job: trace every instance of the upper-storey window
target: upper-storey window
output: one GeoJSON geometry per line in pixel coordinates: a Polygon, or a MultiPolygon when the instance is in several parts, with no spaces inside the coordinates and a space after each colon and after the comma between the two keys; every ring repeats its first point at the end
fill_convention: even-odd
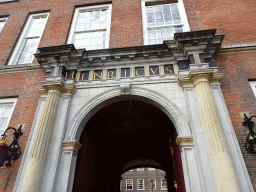
{"type": "Polygon", "coordinates": [[[19,0],[0,0],[0,3],[7,2],[17,1],[19,0]]]}
{"type": "Polygon", "coordinates": [[[1,32],[7,20],[7,18],[0,18],[0,32],[1,32]]]}
{"type": "Polygon", "coordinates": [[[108,48],[109,46],[110,23],[111,19],[111,5],[102,5],[98,6],[88,7],[82,8],[78,8],[76,9],[72,23],[71,29],[68,40],[68,43],[73,43],[74,45],[77,49],[84,48],[88,50],[103,49],[108,48]]]}
{"type": "Polygon", "coordinates": [[[10,98],[8,99],[0,99],[0,135],[2,135],[7,127],[11,118],[13,112],[17,99],[15,98],[10,98]]]}
{"type": "Polygon", "coordinates": [[[154,0],[142,0],[143,27],[144,40],[144,44],[148,45],[153,44],[161,44],[165,40],[172,40],[174,36],[174,33],[189,31],[190,30],[183,2],[182,0],[178,0],[174,3],[169,0],[160,0],[162,1],[154,0]]]}
{"type": "Polygon", "coordinates": [[[30,15],[30,16],[22,33],[16,46],[12,56],[10,60],[9,65],[22,64],[27,64],[32,63],[34,56],[33,54],[36,53],[37,48],[38,46],[45,27],[48,16],[48,13],[44,13],[42,14],[38,14],[30,15]]]}

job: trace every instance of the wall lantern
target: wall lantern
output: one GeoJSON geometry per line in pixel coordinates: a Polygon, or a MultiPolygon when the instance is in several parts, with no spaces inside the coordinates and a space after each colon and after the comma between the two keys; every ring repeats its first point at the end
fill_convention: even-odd
{"type": "Polygon", "coordinates": [[[18,129],[16,129],[12,127],[7,128],[3,134],[1,135],[0,146],[0,167],[2,167],[3,166],[5,161],[8,160],[8,161],[5,165],[8,167],[12,166],[11,165],[11,160],[16,160],[20,157],[21,153],[21,150],[18,141],[19,137],[24,133],[20,131],[22,126],[21,124],[18,129]],[[9,147],[6,143],[6,140],[3,138],[7,136],[5,134],[9,129],[14,130],[13,137],[14,135],[14,140],[10,145],[9,147]]]}
{"type": "Polygon", "coordinates": [[[248,134],[245,142],[245,146],[246,150],[250,153],[256,153],[256,134],[253,129],[253,128],[255,124],[251,119],[256,116],[251,116],[249,119],[246,114],[244,114],[245,120],[242,124],[244,126],[248,126],[248,134]]]}

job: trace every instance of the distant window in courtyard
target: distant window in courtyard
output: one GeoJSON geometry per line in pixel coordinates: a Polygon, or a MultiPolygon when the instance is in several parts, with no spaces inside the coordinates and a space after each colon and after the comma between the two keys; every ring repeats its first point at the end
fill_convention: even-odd
{"type": "Polygon", "coordinates": [[[138,179],[137,182],[138,187],[136,188],[139,190],[145,190],[145,188],[144,179],[138,179]]]}
{"type": "Polygon", "coordinates": [[[137,171],[144,171],[144,168],[137,168],[137,171]]]}
{"type": "Polygon", "coordinates": [[[161,181],[161,190],[167,190],[167,183],[166,179],[162,178],[161,181]]]}
{"type": "Polygon", "coordinates": [[[133,179],[126,179],[126,190],[133,190],[133,179]]]}

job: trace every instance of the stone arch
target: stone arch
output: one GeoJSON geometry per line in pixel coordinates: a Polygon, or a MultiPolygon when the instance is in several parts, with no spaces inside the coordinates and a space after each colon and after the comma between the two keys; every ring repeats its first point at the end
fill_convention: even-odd
{"type": "Polygon", "coordinates": [[[117,87],[112,89],[104,92],[96,96],[90,100],[79,110],[69,126],[65,136],[65,140],[75,140],[79,141],[83,129],[92,116],[97,113],[100,109],[118,101],[130,99],[135,99],[146,102],[152,104],[157,107],[165,113],[170,119],[173,123],[176,129],[178,136],[191,136],[191,131],[188,123],[184,115],[174,102],[172,102],[167,98],[161,94],[154,91],[148,89],[135,86],[132,86],[128,94],[124,94],[122,87],[117,87]]]}

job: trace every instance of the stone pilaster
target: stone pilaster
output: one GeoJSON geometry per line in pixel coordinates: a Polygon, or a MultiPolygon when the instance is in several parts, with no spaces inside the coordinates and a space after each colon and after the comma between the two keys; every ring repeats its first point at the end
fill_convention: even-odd
{"type": "Polygon", "coordinates": [[[206,65],[202,63],[201,67],[195,66],[190,67],[190,71],[189,75],[179,77],[179,84],[185,87],[187,85],[194,85],[195,91],[200,113],[202,127],[207,149],[208,155],[210,162],[212,170],[213,175],[215,180],[215,185],[218,192],[239,192],[240,190],[234,167],[229,151],[225,138],[223,130],[218,113],[212,93],[210,83],[214,83],[219,82],[221,78],[221,74],[216,73],[206,65]]]}
{"type": "Polygon", "coordinates": [[[34,191],[40,192],[42,187],[42,181],[46,164],[48,151],[50,146],[53,131],[55,124],[59,103],[60,98],[62,93],[66,94],[67,93],[73,94],[76,89],[74,85],[67,85],[65,86],[63,82],[59,81],[55,81],[47,82],[47,81],[42,83],[42,87],[38,89],[41,94],[43,89],[46,94],[46,98],[45,103],[41,117],[39,123],[37,132],[29,158],[26,169],[21,188],[21,192],[27,192],[34,191]]]}

